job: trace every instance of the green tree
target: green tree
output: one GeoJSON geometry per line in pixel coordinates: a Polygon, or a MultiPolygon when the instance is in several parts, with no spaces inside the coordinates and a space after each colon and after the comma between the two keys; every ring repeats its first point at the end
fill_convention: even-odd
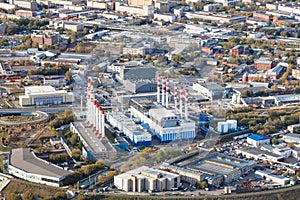
{"type": "Polygon", "coordinates": [[[207,186],[207,182],[205,181],[201,181],[200,183],[199,181],[199,186],[201,189],[205,189],[207,186]]]}
{"type": "Polygon", "coordinates": [[[272,138],[272,143],[273,145],[277,145],[279,143],[277,139],[276,138],[272,138]]]}
{"type": "Polygon", "coordinates": [[[67,71],[65,74],[66,81],[67,79],[68,81],[71,79],[70,72],[70,71],[67,71]]]}

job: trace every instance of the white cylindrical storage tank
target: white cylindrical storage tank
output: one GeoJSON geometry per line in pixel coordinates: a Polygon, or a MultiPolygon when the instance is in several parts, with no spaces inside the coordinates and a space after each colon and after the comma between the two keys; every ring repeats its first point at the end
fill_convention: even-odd
{"type": "Polygon", "coordinates": [[[231,131],[233,131],[237,130],[237,120],[228,120],[226,121],[228,125],[228,129],[231,131]]]}
{"type": "Polygon", "coordinates": [[[218,122],[218,132],[223,133],[228,133],[228,123],[226,122],[218,122]]]}

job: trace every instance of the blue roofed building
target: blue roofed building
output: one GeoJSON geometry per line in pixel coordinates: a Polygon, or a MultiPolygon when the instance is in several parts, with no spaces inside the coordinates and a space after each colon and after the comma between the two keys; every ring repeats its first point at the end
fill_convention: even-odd
{"type": "Polygon", "coordinates": [[[252,134],[248,136],[247,139],[247,143],[252,145],[256,147],[259,146],[267,144],[270,144],[270,139],[268,137],[258,134],[252,134]]]}

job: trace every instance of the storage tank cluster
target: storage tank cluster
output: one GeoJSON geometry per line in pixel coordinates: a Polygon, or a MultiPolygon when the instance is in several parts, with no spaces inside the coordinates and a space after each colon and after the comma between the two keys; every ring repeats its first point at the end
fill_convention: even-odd
{"type": "Polygon", "coordinates": [[[218,124],[217,131],[221,133],[222,134],[235,131],[237,130],[237,120],[228,120],[224,122],[218,122],[218,124]]]}
{"type": "Polygon", "coordinates": [[[92,127],[92,128],[98,136],[100,138],[105,139],[105,124],[104,126],[105,120],[105,113],[101,106],[97,104],[95,97],[94,90],[94,84],[93,80],[89,77],[88,79],[87,98],[87,106],[86,121],[89,126],[92,127]]]}

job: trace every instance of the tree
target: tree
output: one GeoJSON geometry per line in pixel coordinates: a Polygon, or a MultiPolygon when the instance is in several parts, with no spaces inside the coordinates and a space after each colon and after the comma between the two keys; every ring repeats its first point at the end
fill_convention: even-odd
{"type": "Polygon", "coordinates": [[[34,195],[31,190],[28,190],[24,192],[22,196],[22,199],[25,200],[34,200],[34,195]]]}
{"type": "Polygon", "coordinates": [[[272,143],[273,145],[277,145],[279,143],[277,139],[276,138],[272,138],[272,143]]]}
{"type": "Polygon", "coordinates": [[[207,186],[207,182],[205,181],[201,181],[203,182],[199,182],[199,186],[201,189],[205,189],[207,186]]]}
{"type": "Polygon", "coordinates": [[[71,153],[71,154],[74,159],[78,161],[79,159],[80,161],[81,155],[81,151],[77,149],[73,149],[71,153]]]}
{"type": "Polygon", "coordinates": [[[54,196],[55,199],[60,200],[67,199],[67,194],[65,192],[59,191],[60,192],[56,192],[54,196]]]}
{"type": "Polygon", "coordinates": [[[296,171],[296,176],[300,178],[300,171],[298,171],[297,173],[296,171]]]}
{"type": "Polygon", "coordinates": [[[66,80],[70,81],[69,80],[71,79],[70,72],[68,70],[65,74],[66,80]]]}

